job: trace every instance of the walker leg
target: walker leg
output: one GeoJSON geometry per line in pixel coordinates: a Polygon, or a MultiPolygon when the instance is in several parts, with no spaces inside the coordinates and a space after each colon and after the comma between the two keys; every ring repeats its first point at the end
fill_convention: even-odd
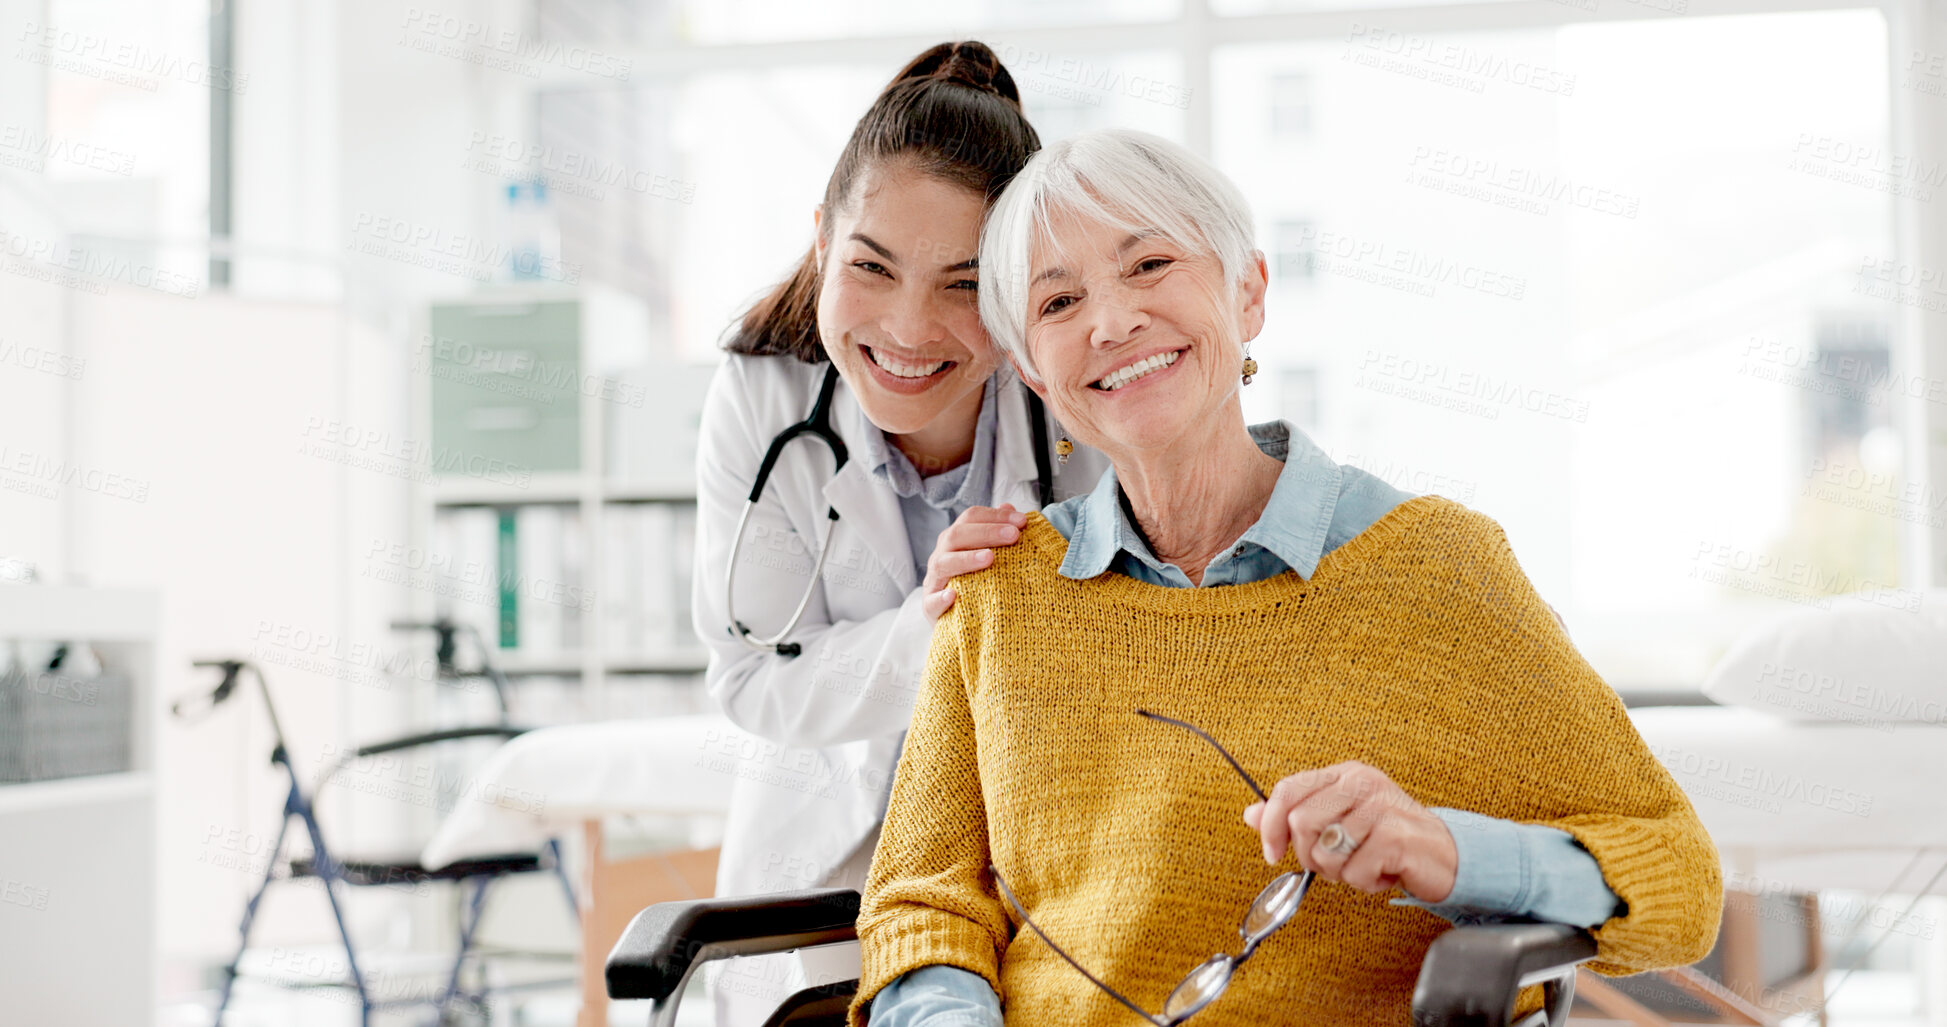
{"type": "Polygon", "coordinates": [[[455,957],[447,986],[439,1002],[440,1017],[444,1023],[449,1005],[459,995],[461,974],[484,910],[487,891],[495,879],[491,877],[479,878],[467,878],[461,882],[461,888],[471,888],[462,917],[459,948],[455,957]]]}
{"type": "Polygon", "coordinates": [[[248,947],[248,939],[258,907],[274,875],[290,822],[290,805],[287,799],[286,811],[274,844],[268,855],[263,877],[248,900],[239,929],[239,943],[235,956],[224,968],[224,978],[217,1007],[212,1021],[213,1027],[220,1027],[237,977],[241,960],[248,947]]]}
{"type": "Polygon", "coordinates": [[[312,842],[314,866],[321,881],[345,948],[348,969],[360,1001],[361,1011],[361,1027],[370,1027],[375,1001],[369,993],[357,960],[347,921],[336,888],[342,875],[336,860],[330,856],[312,811],[308,806],[300,802],[297,812],[304,822],[312,842]]]}

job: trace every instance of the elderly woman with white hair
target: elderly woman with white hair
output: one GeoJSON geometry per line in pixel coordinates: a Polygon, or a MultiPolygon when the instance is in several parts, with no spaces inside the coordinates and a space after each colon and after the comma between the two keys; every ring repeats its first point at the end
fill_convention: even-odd
{"type": "Polygon", "coordinates": [[[939,623],[858,922],[864,965],[851,1023],[881,1027],[1159,1023],[1405,1024],[1418,966],[1430,942],[1453,922],[1522,917],[1592,927],[1598,973],[1617,975],[1695,962],[1713,947],[1723,894],[1717,853],[1693,809],[1528,581],[1494,520],[1442,496],[1410,496],[1327,456],[1287,422],[1245,426],[1238,392],[1256,370],[1246,347],[1262,328],[1267,277],[1245,204],[1230,181],[1181,147],[1142,133],[1110,130],[1055,143],[1034,157],[991,210],[980,248],[980,308],[987,330],[1074,438],[1108,454],[1114,466],[1094,491],[1027,516],[1019,541],[958,582],[958,600],[939,623]]]}

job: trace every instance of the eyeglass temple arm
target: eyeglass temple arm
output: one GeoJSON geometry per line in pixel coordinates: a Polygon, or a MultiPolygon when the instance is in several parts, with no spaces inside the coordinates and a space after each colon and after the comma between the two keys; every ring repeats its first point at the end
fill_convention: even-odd
{"type": "Polygon", "coordinates": [[[1146,1011],[1084,968],[1074,959],[1056,944],[1033,922],[997,870],[990,866],[989,870],[1006,899],[1025,925],[1033,931],[1047,946],[1077,971],[1106,993],[1149,1023],[1162,1027],[1169,1027],[1169,1022],[1162,1017],[1146,1011]]]}
{"type": "Polygon", "coordinates": [[[1212,746],[1233,768],[1258,797],[1260,801],[1268,801],[1268,795],[1230,753],[1212,737],[1201,729],[1192,724],[1143,709],[1134,711],[1142,716],[1178,726],[1191,731],[1212,746]]]}

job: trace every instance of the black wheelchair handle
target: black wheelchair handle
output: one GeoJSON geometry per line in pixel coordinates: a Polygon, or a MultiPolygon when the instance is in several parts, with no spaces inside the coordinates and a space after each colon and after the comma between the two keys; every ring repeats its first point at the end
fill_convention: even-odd
{"type": "Polygon", "coordinates": [[[639,912],[610,952],[604,969],[608,995],[615,999],[666,999],[677,992],[697,965],[713,959],[777,952],[855,939],[860,894],[852,889],[815,889],[748,896],[658,903],[639,912]]]}
{"type": "Polygon", "coordinates": [[[1426,953],[1413,997],[1414,1027],[1502,1027],[1510,1022],[1520,992],[1524,986],[1545,983],[1545,1024],[1564,1024],[1572,997],[1575,967],[1595,957],[1598,946],[1589,931],[1576,926],[1547,923],[1507,923],[1456,928],[1436,938],[1426,953]]]}

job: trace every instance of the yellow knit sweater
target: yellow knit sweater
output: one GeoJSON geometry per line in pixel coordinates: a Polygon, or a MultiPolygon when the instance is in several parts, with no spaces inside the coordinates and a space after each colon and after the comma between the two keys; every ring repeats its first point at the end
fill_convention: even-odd
{"type": "MultiPolygon", "coordinates": [[[[1700,960],[1715,941],[1722,899],[1719,857],[1690,804],[1629,722],[1621,702],[1577,652],[1531,585],[1494,520],[1440,496],[1407,501],[1321,561],[1308,582],[1291,571],[1263,581],[1217,588],[1168,589],[1114,574],[1077,582],[1057,574],[1067,541],[1037,513],[988,570],[956,580],[957,603],[939,623],[858,922],[865,963],[850,1022],[862,1027],[868,1000],[898,975],[927,964],[951,964],[983,975],[1002,997],[1007,1024],[1052,1027],[1138,1023],[1016,922],[985,868],[995,864],[1041,928],[1089,970],[1152,1011],[1186,972],[1212,953],[1236,951],[1238,921],[1260,888],[1295,859],[1271,869],[1240,813],[1255,797],[1215,752],[1189,733],[1136,716],[1138,706],[1197,724],[1225,745],[1264,786],[1300,770],[1356,758],[1382,769],[1418,802],[1565,829],[1590,851],[1628,911],[1597,928],[1598,972],[1616,976],[1700,960]]],[[[1426,946],[1450,925],[1435,914],[1321,879],[1291,922],[1265,942],[1218,1001],[1193,1018],[1197,1027],[1280,1024],[1399,1025],[1410,1022],[1410,996],[1426,946]]]]}

